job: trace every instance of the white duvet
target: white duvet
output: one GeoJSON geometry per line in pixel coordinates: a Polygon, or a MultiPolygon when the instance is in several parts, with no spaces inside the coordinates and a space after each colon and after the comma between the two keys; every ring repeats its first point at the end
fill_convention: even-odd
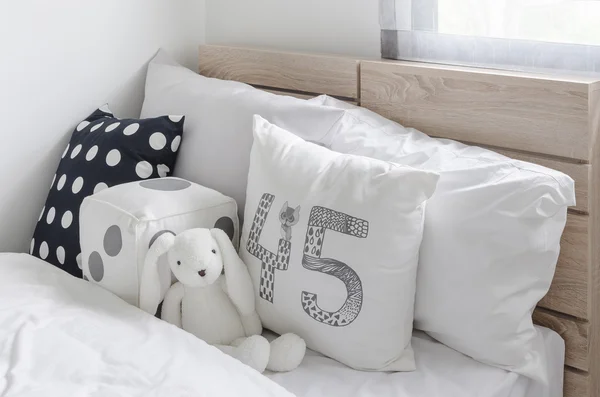
{"type": "Polygon", "coordinates": [[[189,334],[141,311],[101,288],[73,277],[46,263],[25,254],[0,254],[0,396],[41,396],[45,397],[90,396],[170,396],[292,396],[287,391],[270,380],[189,334]]]}

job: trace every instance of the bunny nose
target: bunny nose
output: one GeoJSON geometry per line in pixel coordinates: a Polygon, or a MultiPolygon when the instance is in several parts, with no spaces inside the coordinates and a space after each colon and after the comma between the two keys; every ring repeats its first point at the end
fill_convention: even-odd
{"type": "Polygon", "coordinates": [[[202,270],[197,273],[202,277],[204,277],[206,274],[206,270],[202,270]]]}

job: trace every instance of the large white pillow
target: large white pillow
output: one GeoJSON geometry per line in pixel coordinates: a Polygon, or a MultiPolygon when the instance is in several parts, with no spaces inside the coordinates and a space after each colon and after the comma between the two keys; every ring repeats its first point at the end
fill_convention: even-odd
{"type": "Polygon", "coordinates": [[[304,338],[309,347],[356,369],[406,371],[416,369],[411,343],[418,252],[422,237],[425,203],[434,191],[438,178],[437,174],[364,157],[340,154],[308,142],[256,116],[245,213],[247,221],[243,228],[240,255],[248,266],[255,285],[257,310],[265,327],[280,334],[293,332],[304,338]]]}
{"type": "Polygon", "coordinates": [[[254,114],[260,114],[270,121],[308,140],[329,144],[328,137],[335,133],[332,129],[344,112],[338,109],[321,107],[296,98],[271,94],[242,83],[204,77],[179,65],[164,52],[160,52],[149,64],[146,81],[145,98],[141,113],[143,118],[151,115],[180,114],[186,115],[184,135],[174,175],[216,190],[235,199],[241,212],[244,206],[250,152],[252,144],[252,118],[254,114]],[[175,113],[163,113],[168,110],[175,113]]]}
{"type": "Polygon", "coordinates": [[[312,102],[346,109],[346,115],[340,121],[346,129],[332,138],[331,149],[344,153],[354,153],[440,173],[441,177],[436,192],[428,203],[423,241],[420,254],[415,313],[415,327],[425,331],[443,343],[478,360],[544,381],[545,354],[541,340],[533,325],[531,315],[538,302],[549,290],[560,249],[560,240],[566,221],[567,207],[575,204],[574,183],[571,178],[559,172],[529,163],[513,160],[488,150],[448,140],[434,139],[413,129],[407,129],[366,109],[355,107],[329,97],[320,97],[312,102]]]}

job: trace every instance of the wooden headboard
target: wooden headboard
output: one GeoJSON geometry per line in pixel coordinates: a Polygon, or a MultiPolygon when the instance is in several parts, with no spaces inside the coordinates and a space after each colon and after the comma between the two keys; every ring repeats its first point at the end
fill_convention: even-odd
{"type": "Polygon", "coordinates": [[[566,341],[565,397],[600,397],[600,141],[600,81],[591,78],[543,75],[425,64],[412,62],[368,61],[342,57],[278,52],[254,49],[213,46],[201,46],[200,51],[200,73],[207,76],[244,82],[276,93],[304,98],[327,94],[368,108],[408,127],[414,127],[430,135],[452,139],[489,148],[510,157],[535,163],[564,172],[575,179],[577,206],[570,208],[555,277],[550,291],[534,313],[534,321],[559,333],[566,341]]]}

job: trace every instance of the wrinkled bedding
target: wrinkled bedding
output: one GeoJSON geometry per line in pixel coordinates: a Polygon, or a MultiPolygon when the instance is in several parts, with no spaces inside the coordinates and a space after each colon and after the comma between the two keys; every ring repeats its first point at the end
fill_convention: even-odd
{"type": "Polygon", "coordinates": [[[418,332],[412,337],[418,369],[408,373],[377,373],[356,371],[310,350],[300,368],[288,373],[268,373],[265,377],[193,336],[126,303],[119,298],[95,285],[75,278],[40,260],[25,254],[0,254],[0,397],[139,396],[201,396],[288,397],[293,392],[299,397],[380,397],[384,396],[421,397],[556,397],[562,396],[562,375],[564,360],[564,343],[555,332],[541,328],[550,361],[548,377],[552,384],[542,386],[522,376],[476,362],[418,332]]]}
{"type": "MultiPolygon", "coordinates": [[[[547,376],[551,383],[546,385],[514,373],[478,362],[434,340],[422,332],[415,331],[412,338],[412,344],[417,362],[417,370],[413,372],[402,372],[392,373],[356,371],[318,353],[309,350],[301,366],[292,372],[284,373],[266,373],[269,377],[299,397],[563,397],[564,343],[558,334],[546,328],[536,327],[543,337],[548,359],[547,376]]],[[[270,339],[275,336],[267,335],[270,339]]]]}
{"type": "Polygon", "coordinates": [[[0,254],[0,396],[54,397],[79,396],[242,396],[246,397],[263,396],[285,397],[292,395],[277,384],[191,335],[129,305],[117,297],[88,282],[74,278],[60,270],[31,256],[22,254],[0,254]]]}

